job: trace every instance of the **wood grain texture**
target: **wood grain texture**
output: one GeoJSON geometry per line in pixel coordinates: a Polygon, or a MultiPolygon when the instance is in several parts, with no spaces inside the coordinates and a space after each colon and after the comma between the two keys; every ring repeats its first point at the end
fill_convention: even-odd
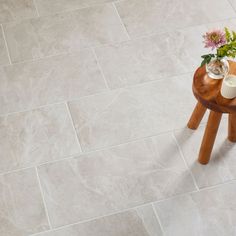
{"type": "Polygon", "coordinates": [[[203,139],[202,142],[200,150],[199,155],[198,161],[202,164],[206,164],[209,162],[211,153],[212,151],[215,140],[220,122],[221,121],[222,113],[211,111],[209,116],[203,139]]]}
{"type": "MultiPolygon", "coordinates": [[[[232,99],[229,99],[223,98],[220,92],[222,81],[223,80],[218,80],[212,79],[207,75],[206,71],[205,66],[204,66],[197,69],[194,75],[193,84],[193,92],[198,101],[204,106],[214,111],[224,113],[235,113],[236,115],[236,98],[232,99]]],[[[232,74],[236,74],[236,62],[229,61],[230,68],[229,73],[232,74]]]]}
{"type": "Polygon", "coordinates": [[[229,114],[228,123],[228,139],[232,142],[236,142],[236,114],[229,114]]]}
{"type": "Polygon", "coordinates": [[[205,113],[207,108],[203,106],[199,101],[196,106],[195,107],[195,108],[187,125],[188,128],[195,130],[197,129],[205,113]]]}

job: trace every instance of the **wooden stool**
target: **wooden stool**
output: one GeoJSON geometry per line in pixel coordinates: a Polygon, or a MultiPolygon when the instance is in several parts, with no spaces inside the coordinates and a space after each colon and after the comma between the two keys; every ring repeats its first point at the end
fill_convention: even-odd
{"type": "MultiPolygon", "coordinates": [[[[229,113],[228,124],[228,139],[232,142],[236,142],[236,98],[232,99],[226,99],[222,97],[220,91],[222,80],[216,80],[209,78],[207,74],[204,66],[197,69],[194,75],[192,90],[198,102],[187,125],[189,128],[194,130],[197,129],[207,109],[209,109],[210,113],[206,127],[199,154],[198,161],[202,164],[206,164],[209,162],[214,143],[217,133],[218,129],[221,119],[223,113],[229,113]]],[[[236,74],[236,62],[229,61],[230,69],[229,74],[236,74]]]]}

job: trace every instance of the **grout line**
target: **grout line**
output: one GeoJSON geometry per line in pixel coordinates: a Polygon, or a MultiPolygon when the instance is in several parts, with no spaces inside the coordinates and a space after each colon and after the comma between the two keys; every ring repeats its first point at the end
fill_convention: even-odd
{"type": "Polygon", "coordinates": [[[170,30],[165,30],[149,34],[145,34],[141,36],[138,36],[132,37],[132,41],[134,40],[138,40],[146,38],[150,38],[156,36],[162,36],[162,35],[171,33],[177,31],[184,31],[188,29],[199,27],[206,26],[206,27],[213,24],[221,23],[226,22],[232,20],[236,20],[236,16],[232,17],[231,17],[220,20],[212,21],[204,23],[190,25],[185,27],[180,27],[174,28],[170,30]]]}
{"type": "Polygon", "coordinates": [[[92,51],[94,56],[97,63],[98,68],[104,80],[106,88],[109,90],[110,90],[109,86],[103,71],[100,63],[94,48],[91,48],[92,51]]]}
{"type": "Polygon", "coordinates": [[[233,179],[225,182],[210,186],[202,188],[201,189],[188,192],[187,192],[180,194],[179,194],[156,201],[151,202],[154,204],[159,203],[161,203],[162,202],[171,200],[177,198],[187,195],[196,194],[209,190],[216,188],[221,187],[225,185],[230,184],[234,182],[236,183],[236,179],[233,179]]]}
{"type": "Polygon", "coordinates": [[[0,173],[0,176],[11,174],[13,173],[22,171],[30,169],[36,167],[34,166],[28,166],[30,167],[26,167],[15,169],[16,170],[11,170],[4,172],[0,173]]]}
{"type": "MultiPolygon", "coordinates": [[[[44,165],[48,164],[52,164],[58,162],[70,160],[76,158],[78,158],[83,155],[92,154],[98,152],[105,151],[110,149],[115,148],[132,143],[148,139],[155,137],[157,137],[164,134],[170,133],[173,131],[166,131],[161,133],[145,137],[144,137],[134,140],[129,141],[124,143],[113,145],[106,147],[101,148],[88,151],[85,151],[80,153],[76,153],[72,155],[67,156],[67,157],[55,160],[52,160],[37,164],[36,164],[38,167],[44,165]]],[[[10,170],[2,173],[0,173],[0,175],[11,174],[9,173],[15,172],[22,171],[26,169],[33,168],[36,166],[34,165],[32,166],[20,168],[14,170],[10,170]]],[[[175,131],[178,131],[184,129],[182,128],[178,129],[175,129],[175,131]]]]}
{"type": "Polygon", "coordinates": [[[236,13],[236,10],[230,0],[227,0],[227,1],[235,13],[236,13]]]}
{"type": "Polygon", "coordinates": [[[80,221],[65,225],[54,228],[50,230],[40,232],[33,234],[29,235],[31,236],[35,236],[43,233],[51,232],[59,230],[70,227],[72,226],[81,224],[89,222],[103,218],[127,212],[131,210],[135,210],[140,207],[147,206],[151,204],[149,201],[148,203],[142,204],[142,205],[129,208],[116,211],[112,213],[107,214],[100,216],[95,217],[88,219],[80,221]]]}
{"type": "Polygon", "coordinates": [[[154,205],[154,203],[151,203],[152,208],[156,217],[161,229],[161,230],[164,235],[164,227],[163,227],[159,216],[154,205]]]}
{"type": "MultiPolygon", "coordinates": [[[[183,196],[187,194],[195,193],[197,191],[191,191],[193,192],[188,192],[181,194],[180,194],[170,197],[169,198],[156,201],[152,202],[154,201],[149,202],[139,205],[132,207],[127,208],[110,213],[95,217],[93,217],[89,219],[83,220],[69,224],[65,225],[50,229],[50,230],[38,232],[39,233],[32,234],[29,236],[35,236],[44,233],[51,232],[59,230],[70,227],[72,226],[81,224],[89,222],[103,218],[115,215],[122,213],[124,213],[132,210],[136,210],[141,207],[150,206],[150,204],[153,208],[154,211],[155,209],[153,206],[154,203],[157,203],[162,202],[166,200],[172,199],[178,197],[183,196]]],[[[157,216],[157,214],[154,215],[157,216]]],[[[155,211],[154,212],[155,214],[155,211]]]]}
{"type": "Polygon", "coordinates": [[[62,161],[70,160],[74,158],[79,158],[77,157],[83,154],[83,153],[79,152],[81,153],[76,153],[72,155],[70,155],[66,157],[56,160],[47,161],[42,163],[40,163],[30,166],[20,168],[11,170],[4,172],[0,173],[0,176],[11,174],[13,173],[22,171],[30,169],[37,167],[43,166],[43,165],[56,163],[62,161]]]}
{"type": "MultiPolygon", "coordinates": [[[[142,36],[134,37],[131,39],[124,40],[121,42],[104,43],[103,45],[95,46],[91,47],[93,48],[100,48],[105,47],[111,45],[119,45],[125,42],[135,41],[138,40],[146,38],[150,38],[156,36],[160,36],[167,33],[170,33],[170,31],[164,31],[156,33],[143,35],[142,36]]],[[[63,53],[59,53],[51,55],[35,58],[24,60],[17,62],[11,62],[13,66],[18,64],[34,62],[40,60],[53,57],[56,56],[63,56],[71,55],[75,54],[70,52],[65,52],[63,53]]],[[[223,22],[231,20],[236,20],[236,17],[232,17],[221,20],[219,20],[205,23],[194,25],[190,25],[186,27],[180,28],[182,27],[173,29],[174,31],[183,30],[195,27],[203,26],[211,24],[223,22]]],[[[80,49],[80,51],[88,49],[90,49],[92,48],[88,46],[89,47],[84,47],[80,49]]],[[[90,7],[86,7],[77,9],[77,10],[87,8],[92,7],[94,6],[88,6],[90,7]]],[[[117,10],[115,6],[114,6],[116,10],[118,15],[119,15],[117,10]]],[[[122,25],[123,23],[120,17],[122,25]]],[[[130,35],[127,32],[128,36],[130,35]]],[[[125,29],[127,28],[123,25],[125,28],[125,29]]],[[[4,66],[8,66],[10,65],[6,65],[4,66]]],[[[99,5],[94,5],[97,6],[99,5]]],[[[54,13],[57,14],[59,13],[54,13]]]]}
{"type": "MultiPolygon", "coordinates": [[[[84,51],[91,49],[92,48],[87,46],[79,49],[75,52],[69,52],[71,51],[65,52],[57,53],[49,55],[45,55],[47,56],[33,58],[19,61],[20,62],[13,62],[12,65],[17,65],[21,64],[30,63],[28,64],[43,60],[48,59],[55,57],[66,56],[70,56],[77,55],[84,51]]],[[[10,65],[6,65],[5,67],[8,66],[10,65]]]]}
{"type": "Polygon", "coordinates": [[[178,129],[170,130],[161,132],[161,133],[156,134],[140,138],[139,138],[125,142],[126,143],[121,143],[100,148],[92,150],[86,151],[84,151],[78,155],[77,154],[69,156],[69,157],[62,159],[58,160],[54,160],[37,165],[39,166],[47,164],[54,163],[59,161],[70,160],[68,159],[78,158],[79,156],[91,154],[98,152],[100,152],[108,150],[132,143],[141,141],[152,138],[159,137],[160,135],[169,134],[174,131],[179,131],[185,128],[180,128],[178,129]]]}
{"type": "Polygon", "coordinates": [[[49,217],[48,210],[46,204],[46,203],[43,192],[41,183],[40,178],[39,176],[37,167],[35,167],[35,169],[38,181],[39,187],[41,194],[45,210],[46,215],[49,225],[50,229],[52,229],[52,225],[49,217]]]}
{"type": "MultiPolygon", "coordinates": [[[[95,96],[104,94],[121,90],[124,90],[132,88],[141,87],[146,84],[150,84],[160,82],[166,80],[166,79],[164,76],[163,78],[155,80],[152,80],[136,84],[123,87],[120,88],[120,87],[114,89],[103,91],[98,92],[96,93],[90,94],[73,99],[69,100],[60,101],[43,105],[40,105],[33,108],[30,108],[17,111],[0,114],[0,118],[3,117],[16,114],[18,113],[27,112],[34,110],[39,109],[50,106],[56,105],[63,104],[66,102],[74,102],[79,101],[83,99],[95,96]]],[[[175,77],[179,77],[183,76],[192,75],[193,71],[189,71],[191,72],[187,72],[180,74],[178,74],[170,76],[169,75],[170,79],[174,79],[175,77]]]]}
{"type": "Polygon", "coordinates": [[[68,111],[69,118],[70,118],[73,129],[75,134],[78,145],[81,152],[82,153],[83,152],[82,149],[79,139],[78,135],[76,131],[75,124],[72,117],[68,103],[69,102],[66,102],[66,106],[68,111]]]}
{"type": "MultiPolygon", "coordinates": [[[[42,163],[36,164],[38,168],[39,167],[47,164],[51,164],[64,161],[68,161],[72,159],[78,158],[83,155],[94,154],[92,153],[100,152],[112,149],[112,148],[116,148],[121,146],[148,139],[157,137],[161,135],[168,134],[169,132],[169,134],[175,131],[179,131],[185,129],[183,128],[177,128],[179,129],[170,130],[166,131],[156,134],[144,137],[143,137],[133,140],[123,143],[112,145],[105,147],[87,151],[83,151],[80,153],[76,153],[60,159],[47,161],[42,163]]],[[[22,171],[26,169],[33,168],[36,166],[34,164],[33,166],[25,167],[13,170],[5,171],[7,172],[0,173],[0,175],[11,174],[9,173],[15,172],[22,171]]],[[[73,122],[73,119],[72,120],[73,122]]]]}
{"type": "MultiPolygon", "coordinates": [[[[2,31],[3,37],[5,44],[6,50],[10,65],[12,65],[12,62],[10,57],[8,45],[6,40],[5,33],[3,27],[3,26],[4,25],[0,24],[1,25],[1,29],[2,31]]],[[[8,64],[7,66],[9,66],[8,64]]]]}
{"type": "MultiPolygon", "coordinates": [[[[45,17],[54,16],[60,14],[72,14],[74,12],[86,9],[100,7],[107,5],[109,5],[113,2],[105,2],[101,3],[97,3],[84,6],[79,7],[75,7],[64,10],[61,10],[53,12],[50,15],[49,13],[38,15],[41,17],[45,17]]],[[[28,17],[30,18],[26,18],[28,19],[32,19],[35,17],[28,17]]],[[[32,0],[34,1],[36,0],[32,0]]]]}
{"type": "Polygon", "coordinates": [[[58,102],[44,105],[40,105],[33,108],[25,109],[19,111],[11,112],[3,114],[0,114],[0,118],[3,117],[4,117],[12,115],[16,115],[21,113],[28,112],[40,109],[46,108],[52,106],[58,105],[60,104],[64,104],[65,101],[60,101],[62,102],[58,102]]]}
{"type": "Polygon", "coordinates": [[[174,134],[174,132],[172,132],[172,136],[178,148],[180,154],[184,163],[192,178],[193,182],[195,186],[198,191],[200,190],[197,184],[197,182],[194,176],[187,163],[184,157],[184,155],[180,146],[174,134]]]}
{"type": "Polygon", "coordinates": [[[124,22],[123,22],[117,9],[114,2],[112,4],[116,13],[123,28],[126,33],[128,40],[131,40],[131,38],[126,27],[125,28],[124,22]]]}
{"type": "Polygon", "coordinates": [[[209,186],[200,188],[200,192],[207,190],[213,189],[219,187],[224,186],[222,185],[233,183],[231,182],[236,182],[236,179],[230,179],[232,180],[228,180],[224,182],[209,186]]]}
{"type": "MultiPolygon", "coordinates": [[[[104,3],[107,4],[112,4],[115,9],[126,32],[128,37],[128,39],[121,42],[106,43],[100,46],[93,46],[93,48],[100,48],[111,45],[118,45],[122,43],[132,41],[139,40],[145,38],[149,38],[155,36],[161,35],[166,33],[170,33],[170,31],[162,31],[157,33],[149,34],[144,35],[136,37],[132,37],[132,40],[130,37],[117,10],[115,3],[120,1],[116,1],[109,3],[104,3]]],[[[37,58],[34,58],[13,63],[10,58],[9,53],[8,46],[7,49],[8,55],[10,62],[10,64],[15,65],[28,62],[32,62],[52,57],[57,56],[72,54],[71,52],[61,53],[56,54],[37,58]]],[[[184,30],[190,28],[207,25],[217,23],[223,22],[236,19],[236,17],[231,17],[222,20],[218,20],[210,22],[203,23],[194,25],[190,25],[185,27],[179,27],[172,30],[173,31],[184,30]]],[[[76,9],[65,11],[59,12],[55,12],[55,13],[43,16],[39,16],[42,17],[56,15],[60,13],[68,13],[72,11],[94,7],[102,5],[103,4],[95,4],[97,5],[88,6],[76,9]]],[[[91,49],[91,47],[85,47],[80,49],[80,50],[91,49]]],[[[23,19],[26,20],[33,19],[37,17],[32,17],[30,18],[23,19]]],[[[10,66],[8,65],[1,65],[4,66],[10,66]]],[[[2,29],[4,33],[3,26],[2,28],[2,29]]],[[[6,41],[5,39],[5,44],[7,44],[6,41]]],[[[5,22],[8,23],[10,22],[5,22]]]]}
{"type": "MultiPolygon", "coordinates": [[[[152,208],[154,206],[153,204],[161,202],[172,199],[190,194],[197,193],[196,189],[195,191],[187,192],[180,194],[179,194],[169,197],[168,198],[155,201],[146,202],[146,203],[132,207],[130,207],[120,210],[115,211],[111,213],[106,214],[99,216],[93,217],[89,219],[83,220],[69,224],[61,226],[54,228],[51,229],[46,231],[40,232],[33,234],[29,235],[31,236],[35,236],[38,235],[42,233],[45,233],[59,230],[70,227],[76,225],[85,223],[100,219],[106,217],[107,217],[118,214],[126,212],[133,210],[136,210],[141,207],[150,206],[151,204],[152,208]]],[[[153,210],[155,209],[154,207],[153,210]]],[[[156,217],[156,214],[155,215],[156,217]]]]}
{"type": "Polygon", "coordinates": [[[33,0],[33,3],[35,7],[36,12],[38,17],[40,17],[40,15],[37,7],[36,0],[33,0]]]}

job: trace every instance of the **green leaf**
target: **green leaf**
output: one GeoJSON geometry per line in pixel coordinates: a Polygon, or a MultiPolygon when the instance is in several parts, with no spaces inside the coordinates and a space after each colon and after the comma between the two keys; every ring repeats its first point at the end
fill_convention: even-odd
{"type": "Polygon", "coordinates": [[[227,42],[230,42],[231,40],[231,36],[230,32],[226,26],[225,28],[224,28],[227,42]]]}
{"type": "Polygon", "coordinates": [[[201,58],[205,59],[206,58],[211,57],[209,58],[215,57],[215,54],[204,54],[206,55],[202,55],[201,58]]]}
{"type": "Polygon", "coordinates": [[[233,37],[233,39],[231,40],[236,41],[236,32],[234,31],[232,31],[233,37]]]}
{"type": "Polygon", "coordinates": [[[207,64],[206,59],[205,59],[201,62],[201,66],[205,66],[203,65],[207,64]]]}
{"type": "Polygon", "coordinates": [[[202,58],[204,58],[204,59],[201,64],[201,66],[202,66],[209,63],[210,62],[212,57],[216,57],[215,56],[214,54],[206,54],[208,55],[203,55],[202,58]]]}

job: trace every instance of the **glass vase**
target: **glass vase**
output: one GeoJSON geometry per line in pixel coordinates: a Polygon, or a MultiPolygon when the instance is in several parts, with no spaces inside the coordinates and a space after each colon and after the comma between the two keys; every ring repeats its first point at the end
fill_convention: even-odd
{"type": "Polygon", "coordinates": [[[214,58],[207,64],[206,65],[206,70],[207,72],[209,77],[213,79],[222,79],[228,74],[229,70],[229,65],[227,60],[225,59],[218,59],[214,58]]]}

